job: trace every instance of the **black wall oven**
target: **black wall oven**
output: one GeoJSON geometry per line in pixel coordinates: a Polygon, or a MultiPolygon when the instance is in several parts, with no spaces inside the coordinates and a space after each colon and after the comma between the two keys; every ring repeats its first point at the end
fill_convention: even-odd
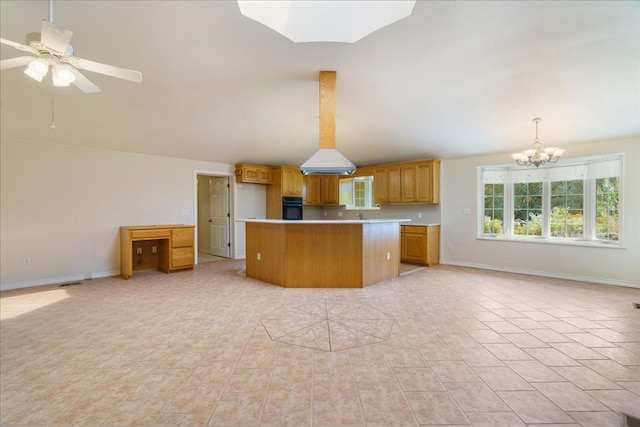
{"type": "Polygon", "coordinates": [[[282,196],[282,220],[303,220],[303,198],[298,196],[282,196]]]}

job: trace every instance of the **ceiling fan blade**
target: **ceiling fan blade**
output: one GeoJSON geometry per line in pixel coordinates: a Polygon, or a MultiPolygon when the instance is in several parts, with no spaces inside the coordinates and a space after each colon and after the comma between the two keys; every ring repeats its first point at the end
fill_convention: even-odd
{"type": "Polygon", "coordinates": [[[72,83],[77,87],[84,93],[96,93],[102,90],[98,87],[83,75],[79,71],[72,67],[68,67],[75,77],[75,79],[72,83]]]}
{"type": "Polygon", "coordinates": [[[41,43],[50,48],[58,52],[64,53],[65,52],[73,34],[73,32],[62,27],[56,25],[46,20],[42,21],[41,39],[41,43]]]}
{"type": "Polygon", "coordinates": [[[69,59],[70,63],[78,68],[126,80],[139,83],[142,81],[142,74],[138,71],[121,68],[116,67],[79,58],[75,57],[69,59]]]}
{"type": "Polygon", "coordinates": [[[38,53],[36,50],[29,46],[18,43],[7,39],[1,38],[0,39],[0,43],[13,47],[19,50],[35,54],[37,55],[38,53]]]}
{"type": "Polygon", "coordinates": [[[18,67],[26,65],[30,63],[37,58],[30,56],[24,56],[2,60],[0,62],[0,70],[4,70],[18,67]]]}

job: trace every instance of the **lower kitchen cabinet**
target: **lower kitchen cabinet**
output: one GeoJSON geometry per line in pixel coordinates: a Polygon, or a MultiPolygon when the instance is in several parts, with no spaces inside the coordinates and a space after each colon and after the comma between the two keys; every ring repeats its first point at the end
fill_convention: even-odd
{"type": "Polygon", "coordinates": [[[429,266],[437,265],[439,261],[440,231],[440,225],[401,225],[401,262],[405,262],[429,266]]]}

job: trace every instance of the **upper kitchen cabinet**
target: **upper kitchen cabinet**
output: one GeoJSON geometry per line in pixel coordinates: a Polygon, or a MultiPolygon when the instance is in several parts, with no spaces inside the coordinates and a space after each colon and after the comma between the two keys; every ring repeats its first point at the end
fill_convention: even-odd
{"type": "Polygon", "coordinates": [[[420,203],[431,203],[435,204],[439,203],[440,193],[440,160],[429,160],[417,163],[416,166],[416,200],[420,203]]]}
{"type": "Polygon", "coordinates": [[[281,188],[283,196],[302,196],[303,190],[303,176],[301,173],[299,168],[286,166],[272,167],[272,185],[279,185],[281,188]]]}
{"type": "Polygon", "coordinates": [[[374,183],[374,202],[378,204],[383,203],[388,203],[387,188],[388,187],[387,180],[387,169],[384,167],[379,167],[373,169],[374,183]]]}
{"type": "Polygon", "coordinates": [[[416,203],[435,204],[439,203],[440,169],[440,160],[435,159],[384,165],[374,167],[374,176],[375,202],[383,204],[407,204],[416,203]]]}
{"type": "Polygon", "coordinates": [[[306,175],[303,178],[304,187],[303,185],[304,201],[304,205],[335,205],[339,204],[339,177],[335,175],[306,175]]]}
{"type": "Polygon", "coordinates": [[[267,219],[282,219],[282,196],[293,196],[302,197],[303,193],[303,176],[298,167],[283,166],[271,167],[272,177],[272,183],[267,186],[267,219]]]}
{"type": "Polygon", "coordinates": [[[241,183],[267,184],[267,185],[272,183],[272,168],[269,166],[265,166],[241,163],[235,165],[236,167],[235,172],[236,178],[236,182],[241,183]]]}

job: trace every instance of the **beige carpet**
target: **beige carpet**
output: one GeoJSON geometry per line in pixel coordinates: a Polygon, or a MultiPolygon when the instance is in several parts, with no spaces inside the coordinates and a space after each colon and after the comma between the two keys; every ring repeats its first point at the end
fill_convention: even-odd
{"type": "Polygon", "coordinates": [[[445,266],[431,267],[361,289],[285,289],[238,275],[244,261],[225,260],[200,264],[193,270],[168,274],[157,272],[136,273],[129,282],[118,277],[85,281],[72,287],[51,286],[0,293],[0,423],[4,426],[82,425],[87,426],[429,426],[433,425],[516,426],[560,425],[569,426],[618,426],[620,410],[640,417],[640,311],[632,306],[640,301],[640,290],[445,266]]]}

